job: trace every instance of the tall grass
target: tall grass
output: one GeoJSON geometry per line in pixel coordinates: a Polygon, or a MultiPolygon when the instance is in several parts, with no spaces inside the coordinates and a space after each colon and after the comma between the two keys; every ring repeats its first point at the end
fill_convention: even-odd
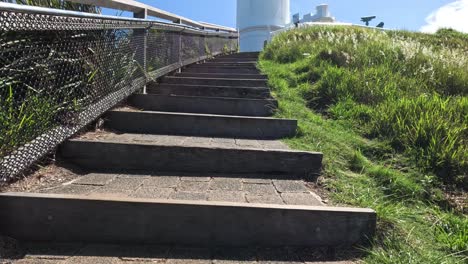
{"type": "MultiPolygon", "coordinates": [[[[362,257],[361,262],[377,264],[392,263],[406,264],[411,263],[465,263],[468,258],[468,217],[459,211],[455,211],[448,203],[437,179],[433,174],[422,171],[415,161],[415,155],[410,158],[400,153],[399,148],[387,138],[368,138],[369,130],[365,125],[373,121],[375,108],[388,101],[384,99],[381,103],[360,103],[348,95],[326,106],[321,105],[320,100],[313,97],[308,97],[313,82],[317,82],[326,71],[310,72],[311,65],[326,63],[303,58],[291,63],[282,63],[267,59],[262,55],[259,65],[263,73],[268,74],[270,86],[279,102],[279,108],[276,117],[295,119],[299,120],[299,132],[296,137],[284,141],[293,148],[310,151],[319,151],[324,153],[324,168],[322,176],[317,182],[328,195],[331,204],[373,208],[378,213],[377,234],[370,248],[363,249],[366,254],[362,257]],[[357,118],[359,122],[351,122],[357,118]]],[[[412,98],[417,101],[421,95],[412,98]]],[[[373,96],[381,98],[377,92],[373,96]]]]}
{"type": "Polygon", "coordinates": [[[441,30],[434,35],[401,31],[382,31],[351,27],[311,27],[311,28],[292,30],[275,37],[265,50],[262,58],[281,64],[295,64],[294,75],[294,82],[309,84],[301,88],[301,95],[306,100],[309,107],[335,119],[345,120],[354,124],[356,128],[365,135],[390,141],[395,150],[403,152],[412,157],[422,169],[436,173],[442,181],[467,188],[468,156],[468,35],[451,30],[441,30]]]}

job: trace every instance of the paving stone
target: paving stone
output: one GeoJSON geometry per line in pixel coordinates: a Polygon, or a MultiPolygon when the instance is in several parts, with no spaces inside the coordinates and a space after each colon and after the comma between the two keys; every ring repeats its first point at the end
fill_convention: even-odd
{"type": "Polygon", "coordinates": [[[243,188],[246,193],[252,195],[277,195],[277,193],[275,187],[271,184],[248,184],[244,183],[243,188]]]}
{"type": "Polygon", "coordinates": [[[211,253],[209,249],[203,248],[182,248],[176,247],[178,248],[173,248],[169,251],[168,260],[164,263],[176,264],[181,263],[188,263],[199,264],[212,263],[211,258],[211,253]]]}
{"type": "Polygon", "coordinates": [[[196,200],[200,201],[200,200],[204,201],[207,200],[207,193],[186,192],[176,192],[172,194],[171,193],[170,199],[179,200],[196,200]]]}
{"type": "Polygon", "coordinates": [[[181,181],[179,184],[179,186],[177,188],[178,191],[187,192],[206,192],[209,188],[210,183],[208,182],[201,182],[185,181],[181,181]]]}
{"type": "Polygon", "coordinates": [[[306,184],[302,181],[286,180],[273,180],[273,183],[277,190],[282,193],[308,193],[309,191],[305,185],[306,184]]]}
{"type": "Polygon", "coordinates": [[[184,181],[203,182],[207,182],[211,181],[211,177],[181,177],[181,180],[184,181]]]}
{"type": "Polygon", "coordinates": [[[247,193],[246,198],[249,203],[269,204],[284,204],[283,200],[282,199],[279,195],[280,194],[274,195],[264,195],[266,196],[252,195],[248,194],[247,193]]]}
{"type": "Polygon", "coordinates": [[[138,198],[164,199],[169,199],[170,195],[176,191],[172,188],[166,188],[146,187],[141,187],[130,195],[133,197],[138,198]]]}
{"type": "Polygon", "coordinates": [[[102,186],[107,184],[116,178],[116,174],[101,174],[93,173],[81,177],[73,182],[73,184],[85,185],[102,186]]]}
{"type": "Polygon", "coordinates": [[[238,146],[236,144],[235,139],[219,138],[212,138],[211,141],[210,146],[212,147],[216,147],[233,148],[238,148],[238,146]]]}
{"type": "Polygon", "coordinates": [[[69,258],[69,256],[73,255],[81,249],[84,245],[77,243],[26,243],[24,246],[26,253],[24,258],[33,259],[50,259],[61,260],[69,258]]]}
{"type": "Polygon", "coordinates": [[[223,190],[234,191],[238,191],[242,190],[242,183],[239,179],[235,178],[213,178],[210,185],[210,190],[223,190]]]}
{"type": "Polygon", "coordinates": [[[63,264],[87,264],[91,263],[108,264],[120,264],[127,263],[117,257],[104,257],[84,256],[76,256],[68,259],[63,262],[63,264]]]}
{"type": "Polygon", "coordinates": [[[176,188],[180,180],[178,176],[154,176],[152,177],[147,179],[143,181],[143,186],[145,187],[149,187],[168,188],[176,188]]]}
{"type": "Polygon", "coordinates": [[[257,184],[272,184],[272,180],[270,179],[253,178],[245,178],[240,180],[244,183],[257,184]]]}
{"type": "Polygon", "coordinates": [[[90,193],[100,187],[95,186],[87,185],[81,185],[71,184],[69,185],[65,185],[54,188],[41,190],[38,192],[43,193],[59,194],[72,195],[86,195],[90,193]]]}
{"type": "Polygon", "coordinates": [[[235,143],[239,148],[249,148],[262,149],[263,147],[259,142],[258,140],[253,140],[241,139],[237,139],[236,138],[235,143]]]}
{"type": "Polygon", "coordinates": [[[315,197],[312,194],[308,193],[282,193],[281,196],[286,204],[293,205],[299,205],[318,206],[322,206],[321,202],[315,197]]]}
{"type": "Polygon", "coordinates": [[[105,186],[95,190],[88,194],[92,197],[95,196],[112,198],[126,197],[130,197],[133,191],[131,190],[111,189],[105,186]]]}
{"type": "Polygon", "coordinates": [[[278,140],[262,140],[258,142],[263,146],[261,147],[265,149],[269,149],[286,150],[290,148],[287,145],[282,142],[278,140]]]}
{"type": "Polygon", "coordinates": [[[232,202],[246,203],[244,192],[236,191],[231,191],[220,190],[216,191],[210,191],[208,194],[208,200],[211,201],[232,202]]]}
{"type": "Polygon", "coordinates": [[[119,177],[112,181],[108,184],[105,187],[109,189],[120,190],[135,190],[142,185],[145,179],[140,177],[119,177]]]}
{"type": "Polygon", "coordinates": [[[60,260],[42,259],[34,259],[24,258],[26,259],[22,259],[14,261],[4,260],[0,259],[0,264],[63,264],[64,262],[64,260],[60,260]]]}

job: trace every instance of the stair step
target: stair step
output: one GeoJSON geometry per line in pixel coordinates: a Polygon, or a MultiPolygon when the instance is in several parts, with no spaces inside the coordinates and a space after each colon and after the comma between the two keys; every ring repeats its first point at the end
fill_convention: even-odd
{"type": "Polygon", "coordinates": [[[196,113],[225,115],[248,116],[271,116],[278,106],[277,100],[271,99],[256,99],[234,98],[210,97],[175,96],[145,94],[137,94],[130,97],[127,101],[133,106],[143,110],[169,112],[196,113]]]}
{"type": "Polygon", "coordinates": [[[212,78],[231,79],[252,79],[267,80],[267,76],[262,74],[239,74],[219,73],[197,73],[183,72],[181,73],[176,73],[175,76],[181,77],[185,77],[206,78],[212,78]]]}
{"type": "Polygon", "coordinates": [[[162,244],[171,244],[191,246],[336,246],[361,244],[374,235],[376,216],[375,211],[364,209],[316,207],[302,206],[245,204],[218,202],[184,201],[174,201],[117,197],[112,198],[49,194],[6,193],[0,195],[0,234],[25,241],[58,242],[162,244]]]}
{"type": "Polygon", "coordinates": [[[277,139],[296,135],[297,121],[293,120],[251,117],[231,116],[200,114],[133,111],[118,110],[108,112],[105,116],[105,126],[113,130],[126,133],[155,134],[178,135],[214,137],[228,137],[241,138],[264,139],[277,139]]]}
{"type": "Polygon", "coordinates": [[[194,64],[189,66],[189,68],[208,68],[217,67],[230,68],[249,69],[257,69],[255,64],[243,64],[225,63],[203,63],[199,64],[194,64]]]}
{"type": "MultiPolygon", "coordinates": [[[[231,54],[223,56],[222,57],[223,58],[253,58],[257,60],[259,55],[259,52],[244,52],[240,53],[231,54]]],[[[221,57],[219,57],[217,58],[221,58],[221,57]]]]}
{"type": "Polygon", "coordinates": [[[147,93],[152,94],[166,95],[187,96],[214,97],[246,98],[249,99],[272,99],[270,91],[268,88],[242,87],[221,86],[201,85],[172,84],[160,84],[158,85],[150,85],[147,89],[147,93]]]}
{"type": "Polygon", "coordinates": [[[217,58],[215,59],[209,60],[206,62],[224,63],[251,63],[255,64],[257,63],[257,59],[247,58],[217,58]]]}
{"type": "Polygon", "coordinates": [[[201,67],[195,66],[191,66],[184,69],[184,72],[195,73],[221,73],[242,74],[259,74],[259,70],[258,69],[249,67],[250,68],[240,67],[221,67],[205,66],[201,67]]]}
{"type": "Polygon", "coordinates": [[[110,168],[118,170],[167,171],[173,171],[203,173],[257,173],[292,174],[310,178],[320,173],[322,162],[322,153],[295,151],[276,148],[278,141],[219,138],[168,136],[133,134],[115,134],[107,133],[96,138],[84,139],[75,139],[67,141],[60,146],[58,151],[59,157],[65,161],[93,171],[102,171],[110,168]]]}
{"type": "Polygon", "coordinates": [[[202,64],[197,64],[199,65],[216,67],[221,66],[225,66],[242,67],[256,67],[257,62],[225,62],[213,61],[209,61],[202,64]]]}
{"type": "Polygon", "coordinates": [[[169,84],[161,84],[157,85],[149,85],[147,88],[147,93],[152,94],[166,95],[189,96],[219,97],[243,98],[256,99],[272,99],[271,94],[268,88],[235,87],[225,86],[217,86],[195,85],[169,84]]]}
{"type": "Polygon", "coordinates": [[[264,88],[267,87],[267,80],[247,79],[230,79],[208,78],[204,78],[182,77],[167,76],[162,79],[162,83],[169,84],[177,84],[200,85],[223,86],[253,87],[260,87],[264,88]]]}

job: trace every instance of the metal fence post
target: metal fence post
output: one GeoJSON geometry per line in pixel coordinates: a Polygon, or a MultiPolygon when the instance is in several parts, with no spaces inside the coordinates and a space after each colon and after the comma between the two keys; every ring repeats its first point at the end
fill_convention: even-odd
{"type": "MultiPolygon", "coordinates": [[[[148,29],[142,29],[138,30],[135,30],[135,35],[139,36],[138,37],[139,43],[141,43],[142,47],[140,48],[142,49],[138,54],[137,52],[136,59],[139,64],[140,64],[144,71],[145,77],[146,79],[147,73],[147,50],[148,44],[147,46],[148,36],[148,29]]],[[[147,9],[143,9],[142,11],[136,12],[133,13],[134,18],[147,19],[148,15],[148,11],[147,9]]],[[[147,80],[145,80],[145,84],[143,88],[143,94],[146,94],[146,84],[147,80]]]]}

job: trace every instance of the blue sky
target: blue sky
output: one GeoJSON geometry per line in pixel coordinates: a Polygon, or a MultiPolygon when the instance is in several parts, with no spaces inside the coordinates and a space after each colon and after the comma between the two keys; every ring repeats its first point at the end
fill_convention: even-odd
{"type": "MultiPolygon", "coordinates": [[[[332,15],[342,22],[350,22],[360,24],[360,16],[374,15],[378,17],[373,23],[384,21],[387,28],[398,29],[404,29],[418,31],[422,29],[426,31],[432,31],[437,28],[441,24],[447,26],[454,25],[465,28],[468,23],[468,0],[357,0],[291,0],[291,14],[301,12],[301,16],[306,13],[315,12],[315,6],[319,4],[325,3],[329,4],[332,15]]],[[[176,14],[198,21],[208,22],[232,27],[236,27],[236,0],[139,0],[139,1],[176,14]]],[[[115,15],[118,11],[110,10],[104,10],[105,14],[115,15]]],[[[270,0],[257,0],[267,2],[270,0]]]]}

